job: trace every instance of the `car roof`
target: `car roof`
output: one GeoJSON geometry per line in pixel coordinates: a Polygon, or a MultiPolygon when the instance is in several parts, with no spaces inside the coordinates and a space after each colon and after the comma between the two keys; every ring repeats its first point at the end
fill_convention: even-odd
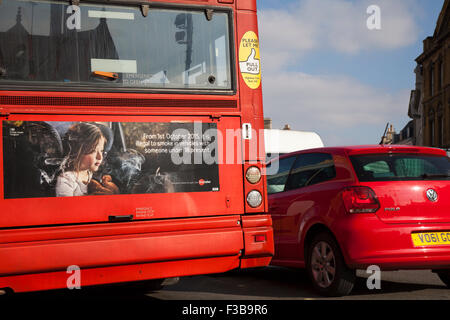
{"type": "Polygon", "coordinates": [[[296,151],[291,153],[285,154],[279,157],[280,159],[299,154],[310,153],[316,152],[317,153],[345,153],[349,155],[366,154],[389,153],[418,153],[436,155],[443,156],[447,156],[447,154],[444,150],[436,148],[418,146],[404,145],[352,145],[354,146],[349,146],[327,147],[296,151]]]}

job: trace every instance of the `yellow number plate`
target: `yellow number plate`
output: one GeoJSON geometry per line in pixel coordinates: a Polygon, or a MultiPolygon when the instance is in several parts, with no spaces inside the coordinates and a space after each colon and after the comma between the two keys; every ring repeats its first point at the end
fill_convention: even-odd
{"type": "Polygon", "coordinates": [[[437,232],[419,233],[415,233],[411,234],[411,236],[414,246],[422,246],[445,245],[450,245],[450,231],[445,231],[443,232],[437,232]]]}

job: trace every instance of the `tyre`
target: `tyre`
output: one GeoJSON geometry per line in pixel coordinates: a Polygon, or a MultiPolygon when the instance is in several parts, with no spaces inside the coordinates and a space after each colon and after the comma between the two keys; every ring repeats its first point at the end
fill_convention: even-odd
{"type": "Polygon", "coordinates": [[[320,233],[314,237],[307,249],[306,266],[309,277],[315,290],[320,294],[324,296],[342,296],[347,295],[352,291],[356,278],[356,270],[351,269],[346,266],[343,256],[337,243],[333,236],[328,233],[320,233]]]}
{"type": "Polygon", "coordinates": [[[440,270],[433,270],[433,272],[437,274],[440,279],[446,286],[450,288],[450,269],[444,269],[440,270]]]}

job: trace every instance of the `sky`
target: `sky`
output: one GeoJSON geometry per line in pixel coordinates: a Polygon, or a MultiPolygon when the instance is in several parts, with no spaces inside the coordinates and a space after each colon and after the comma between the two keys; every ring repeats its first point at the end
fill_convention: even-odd
{"type": "Polygon", "coordinates": [[[391,123],[398,133],[411,120],[407,114],[411,89],[415,89],[415,60],[423,51],[423,40],[433,34],[444,0],[257,0],[264,111],[265,116],[272,119],[274,128],[281,128],[288,123],[293,130],[317,132],[326,146],[369,144],[379,143],[387,123],[391,123]],[[372,10],[367,9],[372,5],[379,7],[379,16],[372,10]]]}

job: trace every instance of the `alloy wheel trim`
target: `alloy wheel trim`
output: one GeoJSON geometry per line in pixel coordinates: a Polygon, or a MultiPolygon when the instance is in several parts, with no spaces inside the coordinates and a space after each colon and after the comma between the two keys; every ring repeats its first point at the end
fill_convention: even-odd
{"type": "Polygon", "coordinates": [[[311,258],[311,270],[314,280],[318,286],[325,289],[329,287],[333,282],[335,278],[336,274],[336,261],[335,256],[333,250],[329,244],[324,241],[319,241],[314,247],[312,251],[311,258]]]}

